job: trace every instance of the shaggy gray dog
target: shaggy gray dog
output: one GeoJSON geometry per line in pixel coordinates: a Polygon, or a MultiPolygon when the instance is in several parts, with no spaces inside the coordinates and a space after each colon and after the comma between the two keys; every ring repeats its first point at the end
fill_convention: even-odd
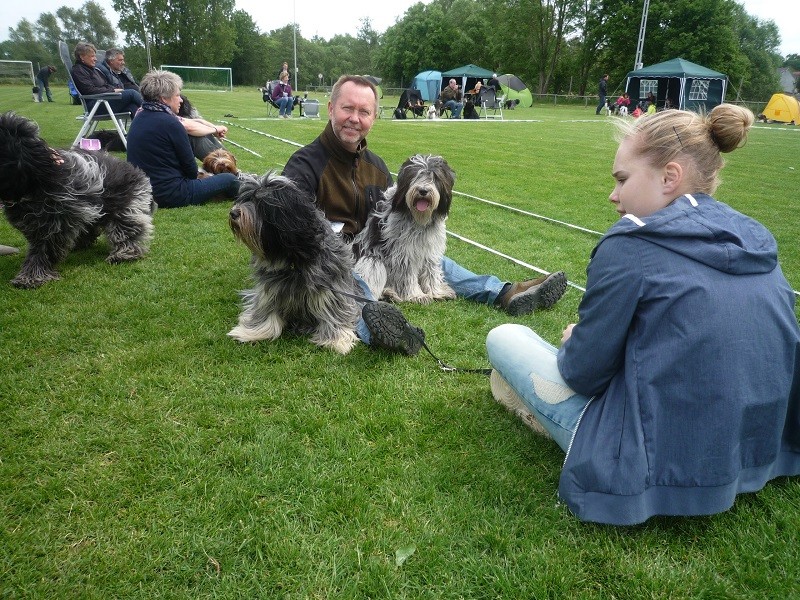
{"type": "Polygon", "coordinates": [[[446,233],[445,224],[451,204],[455,174],[441,156],[415,155],[408,159],[401,167],[396,184],[388,189],[369,217],[364,228],[356,237],[353,245],[357,260],[355,269],[369,287],[375,298],[425,303],[435,300],[455,298],[455,293],[445,281],[441,266],[446,246],[446,233]]]}

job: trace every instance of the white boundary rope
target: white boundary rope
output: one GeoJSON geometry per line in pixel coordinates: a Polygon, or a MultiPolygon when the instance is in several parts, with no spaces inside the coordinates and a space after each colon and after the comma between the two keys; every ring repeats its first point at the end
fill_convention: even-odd
{"type": "Polygon", "coordinates": [[[252,150],[227,138],[222,138],[223,143],[228,143],[236,147],[246,151],[260,158],[264,157],[252,150]]]}

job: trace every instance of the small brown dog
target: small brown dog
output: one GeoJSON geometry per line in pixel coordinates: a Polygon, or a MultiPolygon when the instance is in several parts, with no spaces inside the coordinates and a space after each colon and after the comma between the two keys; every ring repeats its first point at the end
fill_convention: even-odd
{"type": "Polygon", "coordinates": [[[203,170],[210,174],[231,173],[238,176],[239,172],[235,156],[227,150],[221,148],[211,152],[203,159],[202,166],[203,170]]]}

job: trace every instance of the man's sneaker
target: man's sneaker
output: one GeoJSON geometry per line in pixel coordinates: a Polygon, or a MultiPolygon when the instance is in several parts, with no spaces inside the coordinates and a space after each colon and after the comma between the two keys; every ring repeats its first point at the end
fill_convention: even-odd
{"type": "Polygon", "coordinates": [[[425,339],[423,330],[410,324],[398,308],[383,301],[374,301],[364,305],[362,312],[362,317],[371,335],[371,341],[373,346],[410,355],[416,355],[421,349],[425,339]]]}
{"type": "Polygon", "coordinates": [[[566,290],[567,282],[565,274],[560,271],[548,276],[522,282],[514,283],[499,299],[500,306],[508,313],[515,316],[528,314],[538,309],[550,308],[561,298],[566,290]]]}

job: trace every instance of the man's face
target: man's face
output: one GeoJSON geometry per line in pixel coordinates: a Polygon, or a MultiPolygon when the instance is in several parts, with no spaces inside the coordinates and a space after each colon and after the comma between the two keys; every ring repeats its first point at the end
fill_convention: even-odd
{"type": "Polygon", "coordinates": [[[107,61],[109,65],[113,71],[120,72],[124,68],[125,64],[124,54],[120,53],[115,57],[107,61]]]}
{"type": "Polygon", "coordinates": [[[449,85],[451,88],[456,89],[457,85],[455,80],[450,80],[449,85]]]}
{"type": "Polygon", "coordinates": [[[352,152],[356,151],[361,141],[366,138],[374,123],[376,112],[376,99],[372,90],[367,86],[358,85],[353,82],[346,82],[341,86],[336,102],[328,102],[329,119],[332,125],[334,133],[346,149],[352,152]]]}

